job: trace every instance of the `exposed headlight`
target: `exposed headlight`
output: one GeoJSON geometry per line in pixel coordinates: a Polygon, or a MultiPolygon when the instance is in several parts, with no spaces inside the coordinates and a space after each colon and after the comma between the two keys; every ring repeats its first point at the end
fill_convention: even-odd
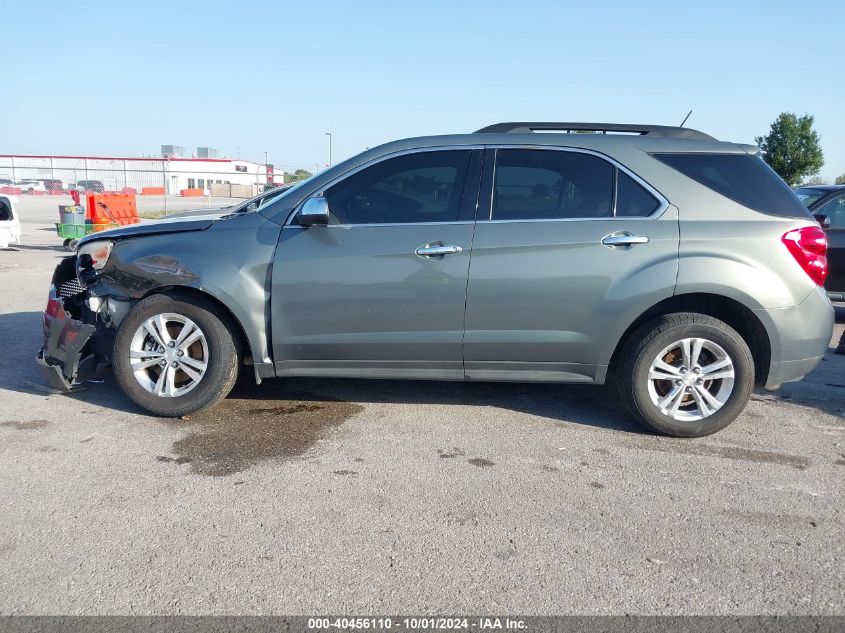
{"type": "Polygon", "coordinates": [[[113,247],[113,242],[110,240],[95,240],[97,241],[88,242],[80,246],[77,251],[77,271],[90,270],[101,270],[107,262],[113,247]]]}

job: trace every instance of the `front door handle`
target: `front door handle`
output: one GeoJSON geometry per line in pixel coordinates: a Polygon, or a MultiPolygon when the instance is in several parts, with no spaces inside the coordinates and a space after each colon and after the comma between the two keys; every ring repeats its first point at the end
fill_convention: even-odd
{"type": "Polygon", "coordinates": [[[421,257],[440,257],[451,254],[456,254],[462,252],[462,247],[455,245],[431,244],[427,244],[419,247],[415,250],[415,254],[421,257]]]}
{"type": "Polygon", "coordinates": [[[612,248],[619,247],[627,249],[635,245],[648,243],[650,239],[646,236],[634,235],[626,231],[604,236],[601,240],[602,244],[612,248]]]}

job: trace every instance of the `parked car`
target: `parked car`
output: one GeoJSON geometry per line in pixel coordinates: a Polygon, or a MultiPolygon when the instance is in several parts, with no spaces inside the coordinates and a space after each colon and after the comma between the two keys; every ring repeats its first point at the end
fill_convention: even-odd
{"type": "Polygon", "coordinates": [[[810,372],[824,355],[833,330],[833,308],[822,287],[826,275],[825,234],[786,184],[757,155],[757,147],[718,141],[696,130],[658,126],[557,123],[504,123],[470,134],[407,139],[376,147],[320,173],[258,208],[123,227],[83,238],[75,256],[64,259],[56,268],[45,314],[45,341],[37,359],[54,385],[67,388],[77,375],[80,359],[90,355],[111,366],[121,389],[137,404],[157,416],[181,416],[215,404],[228,394],[244,365],[257,379],[297,376],[616,384],[628,411],[653,429],[676,436],[703,436],[725,427],[741,413],[755,384],[773,390],[810,372]]]}
{"type": "Polygon", "coordinates": [[[104,190],[104,186],[101,181],[93,180],[81,180],[76,183],[83,191],[87,192],[98,193],[102,193],[104,190]]]}
{"type": "Polygon", "coordinates": [[[40,182],[42,182],[46,190],[63,190],[63,184],[60,179],[39,179],[40,182]]]}
{"type": "Polygon", "coordinates": [[[46,192],[46,189],[43,183],[37,180],[19,180],[12,186],[20,189],[22,193],[31,194],[35,192],[46,192]]]}
{"type": "Polygon", "coordinates": [[[829,296],[832,300],[845,301],[845,185],[819,185],[796,188],[794,191],[809,209],[821,222],[827,236],[828,244],[828,257],[830,272],[825,284],[829,296]]]}
{"type": "Polygon", "coordinates": [[[16,196],[4,195],[0,195],[0,249],[8,248],[9,244],[14,243],[20,245],[21,241],[21,228],[19,218],[15,206],[18,200],[16,196]]]}

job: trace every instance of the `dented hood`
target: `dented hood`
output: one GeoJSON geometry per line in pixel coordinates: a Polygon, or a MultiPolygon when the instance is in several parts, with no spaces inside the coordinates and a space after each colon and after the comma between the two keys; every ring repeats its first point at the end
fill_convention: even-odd
{"type": "Polygon", "coordinates": [[[140,223],[116,228],[91,234],[79,242],[81,244],[100,239],[119,239],[147,235],[205,230],[222,217],[228,213],[225,209],[217,213],[189,217],[171,218],[140,223]]]}

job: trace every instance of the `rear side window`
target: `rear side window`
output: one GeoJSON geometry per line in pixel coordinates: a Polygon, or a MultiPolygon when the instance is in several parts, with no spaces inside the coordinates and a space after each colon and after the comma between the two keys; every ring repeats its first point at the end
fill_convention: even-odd
{"type": "Polygon", "coordinates": [[[498,220],[559,219],[612,217],[614,175],[614,167],[603,159],[587,154],[573,152],[540,150],[497,150],[492,219],[498,220]]]}
{"type": "Polygon", "coordinates": [[[616,217],[642,217],[651,215],[660,206],[660,202],[650,193],[627,174],[619,170],[618,175],[616,199],[616,217]]]}
{"type": "Polygon", "coordinates": [[[697,153],[684,154],[656,153],[653,157],[717,192],[747,207],[764,213],[787,217],[812,218],[806,208],[783,181],[760,157],[744,154],[697,153]]]}

